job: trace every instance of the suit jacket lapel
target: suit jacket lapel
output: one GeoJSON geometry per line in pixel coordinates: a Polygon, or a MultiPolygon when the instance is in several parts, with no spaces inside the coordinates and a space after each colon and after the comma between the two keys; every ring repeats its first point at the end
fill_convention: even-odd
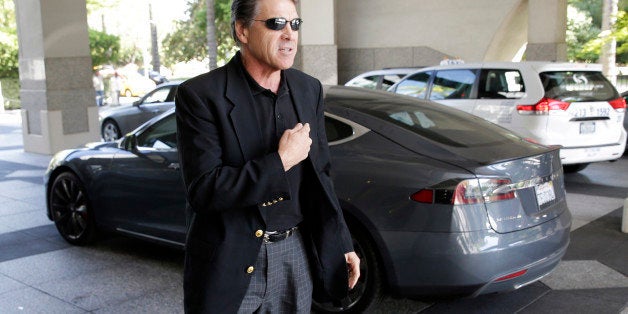
{"type": "Polygon", "coordinates": [[[243,84],[247,84],[246,79],[236,63],[236,58],[240,58],[239,54],[228,63],[227,68],[226,98],[232,103],[233,107],[230,116],[232,122],[245,160],[249,160],[257,156],[263,150],[260,125],[258,121],[255,117],[254,99],[248,91],[242,89],[243,84]]]}

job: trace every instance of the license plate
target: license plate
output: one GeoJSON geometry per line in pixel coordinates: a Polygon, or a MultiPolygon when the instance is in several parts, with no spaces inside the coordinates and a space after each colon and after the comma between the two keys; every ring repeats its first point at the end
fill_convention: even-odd
{"type": "Polygon", "coordinates": [[[580,125],[580,134],[590,134],[595,133],[595,122],[581,122],[580,125]]]}
{"type": "Polygon", "coordinates": [[[541,184],[535,187],[536,196],[539,207],[554,200],[555,200],[555,194],[552,181],[550,181],[541,184]]]}

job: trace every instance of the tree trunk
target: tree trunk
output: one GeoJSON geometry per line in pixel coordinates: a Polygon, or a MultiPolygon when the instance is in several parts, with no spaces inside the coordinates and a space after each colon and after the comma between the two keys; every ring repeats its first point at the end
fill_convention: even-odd
{"type": "Polygon", "coordinates": [[[209,65],[210,70],[217,68],[217,43],[216,36],[215,17],[215,13],[214,0],[206,0],[207,10],[207,29],[206,27],[207,35],[209,65]]]}
{"type": "Polygon", "coordinates": [[[618,8],[618,0],[603,0],[603,13],[601,29],[602,30],[601,35],[606,37],[600,55],[600,62],[603,68],[603,74],[614,84],[616,84],[616,67],[615,63],[616,59],[616,39],[612,33],[613,28],[617,18],[618,8]]]}

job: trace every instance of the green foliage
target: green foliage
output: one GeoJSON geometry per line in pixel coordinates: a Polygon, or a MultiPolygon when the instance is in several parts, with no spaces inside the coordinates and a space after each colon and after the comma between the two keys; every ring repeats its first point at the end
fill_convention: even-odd
{"type": "Polygon", "coordinates": [[[118,62],[120,64],[126,64],[133,63],[138,65],[139,66],[143,65],[144,59],[143,53],[141,49],[135,46],[131,47],[122,49],[118,62]]]}
{"type": "Polygon", "coordinates": [[[5,77],[16,78],[19,76],[18,60],[18,43],[16,31],[15,14],[14,4],[12,0],[0,0],[0,77],[5,77]]]}
{"type": "Polygon", "coordinates": [[[609,36],[602,36],[600,27],[602,20],[602,0],[569,0],[569,10],[567,28],[567,52],[569,60],[583,62],[598,62],[602,48],[609,39],[613,37],[617,40],[616,62],[624,64],[628,62],[628,17],[625,12],[628,8],[628,0],[620,0],[618,3],[618,11],[617,20],[614,27],[609,36]]]}
{"type": "Polygon", "coordinates": [[[582,49],[585,44],[597,38],[600,32],[600,27],[593,25],[593,20],[590,14],[575,7],[570,6],[568,9],[568,14],[566,40],[567,44],[567,54],[569,60],[585,62],[595,62],[599,56],[599,50],[584,50],[582,49]]]}
{"type": "MultiPolygon", "coordinates": [[[[207,34],[206,30],[207,24],[206,13],[207,15],[205,0],[192,0],[188,2],[188,11],[189,19],[177,21],[175,30],[167,35],[162,43],[164,56],[163,63],[167,66],[183,61],[202,60],[207,57],[207,34]]],[[[230,0],[214,0],[215,14],[215,21],[218,58],[218,64],[223,63],[234,54],[236,47],[230,33],[230,0]]]]}
{"type": "Polygon", "coordinates": [[[4,104],[0,104],[0,105],[4,105],[4,108],[9,110],[16,109],[20,108],[19,94],[20,90],[19,80],[16,76],[16,78],[0,78],[1,92],[4,99],[4,104]]]}
{"type": "Polygon", "coordinates": [[[89,31],[90,51],[93,67],[111,63],[117,63],[120,57],[120,37],[91,29],[89,31]]]}

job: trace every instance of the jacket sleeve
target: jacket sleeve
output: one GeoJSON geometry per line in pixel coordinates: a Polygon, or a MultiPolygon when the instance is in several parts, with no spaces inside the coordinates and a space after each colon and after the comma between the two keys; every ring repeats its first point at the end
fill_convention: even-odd
{"type": "Polygon", "coordinates": [[[318,145],[319,151],[318,156],[319,162],[322,167],[322,173],[319,174],[320,179],[328,181],[328,185],[332,187],[330,196],[338,217],[338,225],[339,233],[341,236],[343,249],[345,253],[354,251],[351,237],[335,192],[335,188],[331,179],[331,160],[325,127],[324,106],[324,100],[323,89],[319,81],[319,94],[316,112],[317,124],[318,145]]]}
{"type": "Polygon", "coordinates": [[[224,159],[225,141],[236,141],[235,145],[239,145],[232,130],[223,130],[231,125],[225,126],[226,114],[218,109],[217,104],[211,102],[208,97],[201,98],[196,90],[183,83],[178,88],[175,101],[176,107],[177,134],[178,148],[183,178],[186,189],[188,201],[196,212],[208,211],[226,211],[230,209],[252,206],[277,199],[290,199],[289,188],[282,162],[277,152],[265,155],[247,161],[227,163],[224,159]],[[226,139],[227,134],[232,136],[226,139]]]}

